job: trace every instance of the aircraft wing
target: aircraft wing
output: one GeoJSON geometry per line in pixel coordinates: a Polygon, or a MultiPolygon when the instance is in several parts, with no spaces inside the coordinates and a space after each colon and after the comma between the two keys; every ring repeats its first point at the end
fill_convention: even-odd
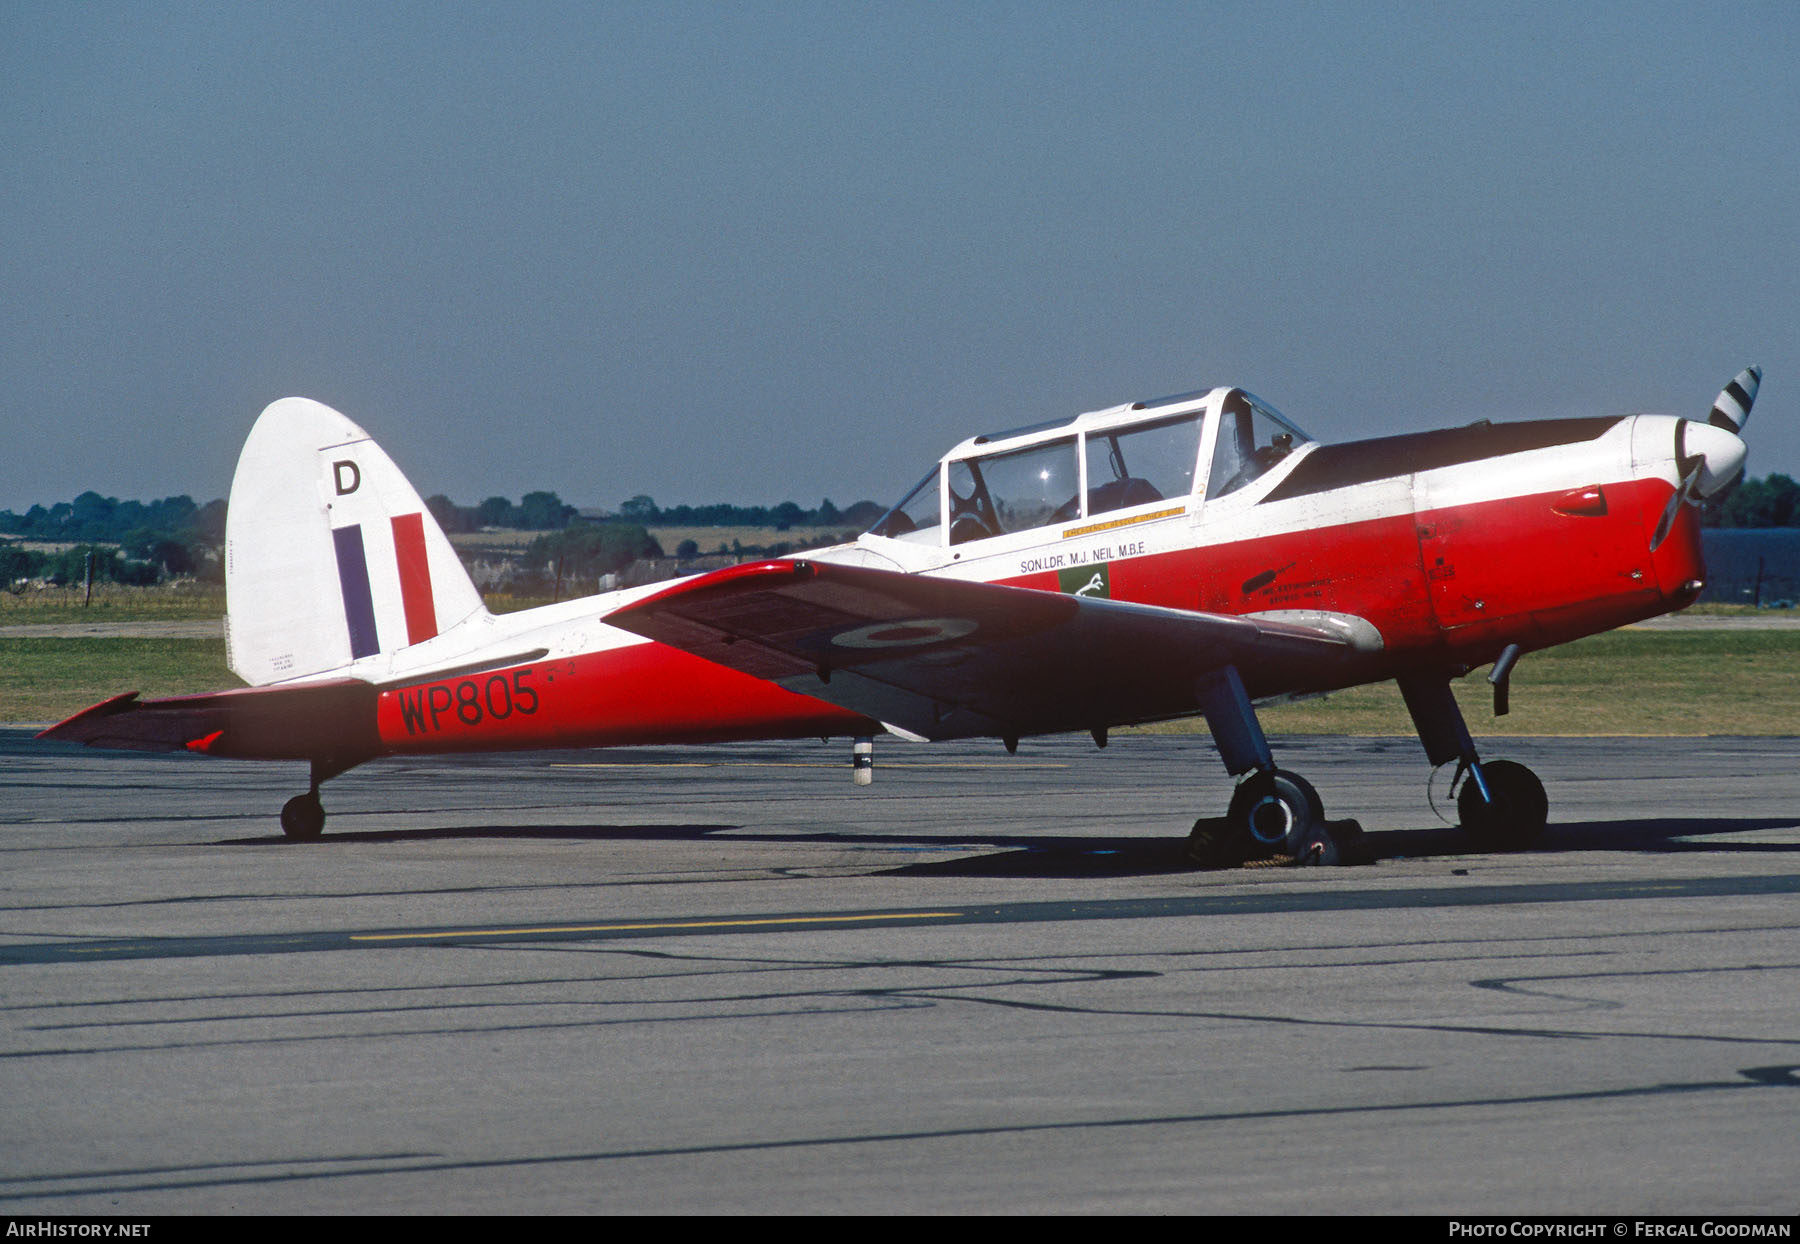
{"type": "Polygon", "coordinates": [[[1349,638],[1314,627],[804,560],[739,565],[689,580],[606,615],[605,622],[859,713],[924,738],[1003,737],[1102,727],[1197,712],[1196,680],[1227,664],[1234,664],[1254,695],[1267,695],[1310,688],[1357,656],[1349,638]]]}
{"type": "Polygon", "coordinates": [[[46,730],[37,736],[107,748],[158,751],[194,751],[215,755],[307,759],[323,756],[375,755],[381,748],[375,733],[376,688],[360,680],[338,679],[284,686],[234,689],[222,692],[143,701],[135,691],[112,697],[46,730]]]}

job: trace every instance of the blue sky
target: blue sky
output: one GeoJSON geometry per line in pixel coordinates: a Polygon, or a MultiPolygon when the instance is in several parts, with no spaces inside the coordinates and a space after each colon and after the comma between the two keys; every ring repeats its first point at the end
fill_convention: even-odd
{"type": "Polygon", "coordinates": [[[120,497],[224,496],[244,433],[262,405],[290,393],[328,401],[371,430],[421,489],[466,503],[548,487],[575,504],[612,506],[640,491],[663,502],[896,499],[943,449],[965,435],[1223,382],[1248,386],[1320,437],[1341,439],[1469,421],[1652,410],[1697,415],[1744,363],[1767,369],[1751,433],[1751,474],[1800,471],[1800,4],[562,4],[0,3],[0,377],[0,509],[65,499],[88,487],[120,497]]]}

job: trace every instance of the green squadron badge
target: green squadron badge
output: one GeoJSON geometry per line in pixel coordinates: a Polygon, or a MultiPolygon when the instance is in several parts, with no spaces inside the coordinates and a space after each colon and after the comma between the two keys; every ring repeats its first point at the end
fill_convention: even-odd
{"type": "Polygon", "coordinates": [[[1102,563],[1060,569],[1058,573],[1059,587],[1062,592],[1087,597],[1110,598],[1110,580],[1108,564],[1102,563]]]}

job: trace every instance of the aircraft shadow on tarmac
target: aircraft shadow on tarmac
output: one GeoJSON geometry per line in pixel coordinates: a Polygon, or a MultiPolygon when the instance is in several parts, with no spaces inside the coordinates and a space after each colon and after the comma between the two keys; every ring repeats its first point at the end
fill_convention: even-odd
{"type": "MultiPolygon", "coordinates": [[[[995,842],[1006,848],[995,854],[906,865],[886,871],[892,875],[1080,877],[1196,871],[1183,855],[1184,842],[1163,837],[1135,839],[1045,837],[995,842]]],[[[1703,841],[1706,837],[1794,827],[1794,818],[1664,818],[1606,822],[1552,823],[1538,842],[1519,855],[1538,855],[1580,851],[1656,852],[1800,852],[1800,835],[1792,842],[1703,841]]],[[[1369,864],[1380,860],[1486,854],[1473,848],[1459,829],[1443,828],[1364,832],[1357,855],[1346,864],[1369,864]]],[[[1284,861],[1266,861],[1248,868],[1277,866],[1284,861]]]]}
{"type": "Polygon", "coordinates": [[[638,825],[477,825],[398,830],[334,831],[314,839],[297,842],[279,835],[259,836],[218,840],[221,846],[325,848],[355,844],[419,842],[439,840],[477,840],[650,841],[700,840],[708,835],[739,828],[729,824],[698,824],[686,825],[646,824],[638,825]]]}
{"type": "MultiPolygon", "coordinates": [[[[1195,871],[1184,855],[1185,839],[1166,833],[1136,837],[1099,837],[1074,835],[940,836],[912,834],[831,833],[753,833],[731,824],[623,825],[473,825],[418,829],[335,832],[301,845],[276,836],[221,840],[219,845],[269,847],[338,845],[468,839],[527,839],[577,842],[642,841],[697,841],[729,831],[731,842],[747,844],[835,844],[933,852],[964,851],[958,858],[910,863],[873,871],[890,876],[1109,877],[1195,871]]],[[[1521,854],[1527,856],[1581,851],[1664,852],[1800,853],[1800,834],[1793,841],[1745,842],[1718,838],[1796,826],[1795,818],[1642,818],[1552,824],[1538,842],[1521,854]]],[[[1460,831],[1449,827],[1365,832],[1354,863],[1478,854],[1460,831]]]]}

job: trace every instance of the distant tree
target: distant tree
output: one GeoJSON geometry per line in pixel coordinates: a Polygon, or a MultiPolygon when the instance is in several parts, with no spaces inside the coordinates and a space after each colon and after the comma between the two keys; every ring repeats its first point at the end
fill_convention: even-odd
{"type": "Polygon", "coordinates": [[[225,536],[228,514],[227,501],[216,499],[194,509],[186,527],[188,547],[195,557],[194,576],[203,581],[216,583],[223,582],[225,560],[224,556],[225,536]]]}
{"type": "Polygon", "coordinates": [[[10,590],[19,582],[38,575],[43,555],[30,553],[10,543],[0,543],[0,587],[10,590]]]}
{"type": "Polygon", "coordinates": [[[499,496],[494,496],[486,499],[476,508],[478,521],[481,526],[486,527],[514,526],[514,512],[515,508],[509,499],[499,496]]]}
{"type": "Polygon", "coordinates": [[[564,504],[554,492],[538,491],[525,494],[521,501],[515,521],[518,527],[528,530],[557,530],[567,527],[577,514],[576,508],[564,504]]]}
{"type": "Polygon", "coordinates": [[[198,508],[191,517],[190,524],[202,543],[215,549],[223,548],[225,537],[227,514],[227,502],[222,499],[215,499],[198,508]]]}
{"type": "Polygon", "coordinates": [[[886,513],[888,508],[870,500],[863,500],[855,503],[842,512],[841,519],[844,526],[865,529],[872,525],[886,513]]]}
{"type": "Polygon", "coordinates": [[[590,584],[605,574],[617,572],[640,558],[661,557],[662,549],[641,525],[616,520],[597,524],[576,522],[561,530],[536,538],[527,549],[522,561],[528,570],[543,570],[554,580],[557,596],[571,584],[590,584]]]}
{"type": "Polygon", "coordinates": [[[683,559],[690,559],[699,556],[699,548],[696,540],[690,538],[682,540],[677,546],[676,557],[683,559]]]}
{"type": "Polygon", "coordinates": [[[144,525],[158,529],[172,531],[191,526],[199,512],[199,508],[190,496],[180,495],[153,502],[144,507],[144,525]]]}
{"type": "Polygon", "coordinates": [[[765,526],[774,523],[768,507],[748,507],[717,503],[703,506],[682,505],[660,508],[653,521],[669,525],[722,526],[765,526]]]}
{"type": "Polygon", "coordinates": [[[179,577],[192,575],[197,569],[201,554],[189,542],[172,535],[149,528],[139,528],[127,534],[121,542],[124,551],[133,560],[148,564],[156,571],[158,577],[179,577]]]}
{"type": "Polygon", "coordinates": [[[447,496],[440,494],[426,499],[425,505],[442,530],[448,533],[475,531],[479,525],[478,512],[474,509],[456,506],[447,496]]]}
{"type": "Polygon", "coordinates": [[[825,526],[832,526],[842,522],[842,515],[829,498],[825,498],[813,516],[814,525],[825,526]]]}
{"type": "MultiPolygon", "coordinates": [[[[35,504],[23,517],[9,512],[0,513],[0,530],[48,540],[124,543],[132,559],[154,561],[161,573],[187,574],[199,572],[213,562],[224,541],[226,502],[218,499],[201,508],[185,495],[145,503],[133,500],[121,502],[88,490],[71,502],[60,502],[48,508],[35,504]],[[154,555],[151,550],[159,540],[178,546],[154,555]]],[[[141,571],[120,572],[141,575],[141,571]]]]}
{"type": "Polygon", "coordinates": [[[76,497],[72,505],[66,528],[69,534],[66,538],[95,540],[108,538],[113,535],[112,520],[118,504],[117,499],[104,497],[94,491],[87,491],[76,497]]]}
{"type": "Polygon", "coordinates": [[[654,500],[647,495],[639,494],[621,503],[619,514],[621,518],[627,521],[642,524],[647,524],[657,521],[660,513],[654,500]]]}
{"type": "Polygon", "coordinates": [[[1724,527],[1765,528],[1800,525],[1800,483],[1783,474],[1775,474],[1762,479],[1745,479],[1725,498],[1722,504],[1710,507],[1707,517],[1711,524],[1724,527]]]}

